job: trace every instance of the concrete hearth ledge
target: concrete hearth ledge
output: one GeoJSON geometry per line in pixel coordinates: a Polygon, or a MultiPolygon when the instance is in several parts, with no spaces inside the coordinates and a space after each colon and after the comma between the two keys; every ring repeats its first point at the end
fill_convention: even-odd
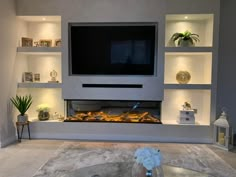
{"type": "MultiPolygon", "coordinates": [[[[175,125],[152,124],[120,123],[92,123],[65,122],[33,122],[30,124],[31,132],[31,137],[37,139],[64,139],[87,140],[97,140],[110,141],[114,140],[123,141],[143,141],[147,142],[151,141],[168,142],[174,142],[197,143],[212,143],[212,136],[211,138],[212,131],[210,126],[190,125],[183,126],[175,125]]],[[[24,136],[27,137],[27,133],[26,130],[24,136]]]]}

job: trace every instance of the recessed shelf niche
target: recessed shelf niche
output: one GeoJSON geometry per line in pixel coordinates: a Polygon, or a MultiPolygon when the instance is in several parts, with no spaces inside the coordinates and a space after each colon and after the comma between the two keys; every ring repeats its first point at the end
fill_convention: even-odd
{"type": "Polygon", "coordinates": [[[202,53],[192,53],[176,52],[174,53],[165,53],[165,76],[164,83],[167,84],[178,84],[177,80],[176,79],[176,74],[180,71],[187,71],[191,74],[191,78],[188,84],[211,84],[211,82],[212,54],[210,53],[206,53],[200,52],[202,53]]]}
{"type": "Polygon", "coordinates": [[[199,35],[200,42],[198,42],[194,45],[197,46],[212,47],[213,37],[213,14],[169,14],[171,15],[166,15],[166,25],[165,42],[165,46],[169,47],[173,46],[169,41],[172,35],[177,32],[184,32],[187,30],[191,32],[199,35]]]}
{"type": "Polygon", "coordinates": [[[177,90],[173,89],[169,90],[170,89],[165,89],[164,94],[164,100],[162,103],[162,113],[161,120],[162,120],[164,124],[178,124],[177,121],[179,114],[179,110],[182,109],[182,105],[187,101],[191,104],[192,108],[197,109],[197,113],[195,115],[196,125],[210,125],[210,105],[211,91],[209,90],[177,90]]]}

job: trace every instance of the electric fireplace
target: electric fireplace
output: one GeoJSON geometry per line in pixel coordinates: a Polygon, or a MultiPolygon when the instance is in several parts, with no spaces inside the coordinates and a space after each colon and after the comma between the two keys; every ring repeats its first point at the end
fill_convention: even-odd
{"type": "Polygon", "coordinates": [[[67,114],[65,122],[102,122],[133,123],[146,123],[161,124],[160,114],[161,106],[161,102],[157,101],[120,101],[108,100],[90,101],[67,100],[67,114]]]}

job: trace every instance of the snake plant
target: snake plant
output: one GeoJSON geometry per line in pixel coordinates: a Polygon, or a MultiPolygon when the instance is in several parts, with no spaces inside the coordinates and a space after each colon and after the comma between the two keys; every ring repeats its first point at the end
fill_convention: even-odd
{"type": "Polygon", "coordinates": [[[14,97],[10,98],[10,99],[13,104],[18,110],[20,113],[20,115],[24,116],[26,111],[28,110],[32,103],[32,97],[31,95],[21,96],[16,95],[15,99],[14,97]]]}

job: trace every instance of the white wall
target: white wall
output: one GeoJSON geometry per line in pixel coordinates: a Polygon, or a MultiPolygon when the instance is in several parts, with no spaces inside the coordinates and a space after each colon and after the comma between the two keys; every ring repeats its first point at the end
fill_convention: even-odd
{"type": "Polygon", "coordinates": [[[11,108],[9,105],[9,97],[15,94],[16,88],[16,82],[14,70],[14,65],[16,53],[17,38],[17,34],[15,4],[15,0],[1,0],[0,5],[0,22],[1,26],[0,39],[1,39],[0,46],[0,82],[1,84],[0,91],[1,92],[0,97],[0,148],[10,143],[15,140],[15,131],[13,118],[11,108]]]}
{"type": "Polygon", "coordinates": [[[236,73],[236,46],[235,44],[236,36],[234,35],[236,31],[236,25],[234,17],[236,16],[236,12],[235,10],[236,4],[236,0],[221,0],[220,33],[219,53],[218,74],[218,83],[217,106],[218,117],[222,107],[226,107],[228,110],[228,116],[230,120],[231,125],[236,129],[236,83],[235,79],[236,73]]]}

